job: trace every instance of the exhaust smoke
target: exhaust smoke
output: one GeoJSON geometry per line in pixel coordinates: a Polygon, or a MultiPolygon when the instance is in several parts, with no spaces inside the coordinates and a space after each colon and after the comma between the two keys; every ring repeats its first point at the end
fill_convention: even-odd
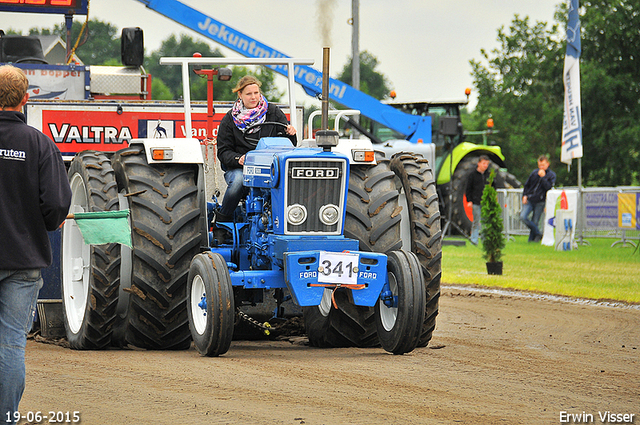
{"type": "Polygon", "coordinates": [[[337,4],[337,0],[316,0],[317,12],[317,27],[322,39],[323,47],[332,47],[332,43],[331,36],[334,18],[334,10],[337,4]]]}

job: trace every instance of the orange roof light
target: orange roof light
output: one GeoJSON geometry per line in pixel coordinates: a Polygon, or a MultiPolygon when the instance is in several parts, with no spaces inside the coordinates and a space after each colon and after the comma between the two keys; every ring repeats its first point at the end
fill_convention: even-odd
{"type": "Polygon", "coordinates": [[[494,126],[494,122],[492,118],[488,118],[490,119],[487,119],[487,128],[492,129],[494,126]]]}
{"type": "Polygon", "coordinates": [[[393,99],[395,99],[397,95],[395,90],[392,90],[389,95],[391,95],[389,96],[393,99]]]}
{"type": "Polygon", "coordinates": [[[471,90],[470,88],[466,88],[465,91],[465,95],[468,96],[471,94],[471,90]]]}

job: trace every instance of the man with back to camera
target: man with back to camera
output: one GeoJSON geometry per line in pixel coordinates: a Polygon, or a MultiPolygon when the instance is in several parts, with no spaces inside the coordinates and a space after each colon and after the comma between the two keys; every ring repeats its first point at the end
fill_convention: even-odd
{"type": "Polygon", "coordinates": [[[28,99],[28,80],[23,71],[10,65],[0,66],[0,332],[0,423],[15,423],[19,405],[25,386],[25,351],[27,334],[32,325],[38,292],[42,286],[41,269],[50,265],[52,260],[48,231],[55,231],[64,220],[70,207],[71,192],[64,164],[60,152],[52,140],[38,130],[27,125],[25,115],[21,112],[28,99]]]}
{"type": "Polygon", "coordinates": [[[553,171],[549,169],[550,163],[547,155],[542,155],[537,159],[538,168],[532,171],[524,185],[522,201],[523,205],[520,217],[521,220],[530,230],[528,242],[539,242],[543,235],[538,226],[545,207],[547,192],[555,185],[556,175],[553,171]],[[531,221],[528,217],[533,213],[531,221]]]}

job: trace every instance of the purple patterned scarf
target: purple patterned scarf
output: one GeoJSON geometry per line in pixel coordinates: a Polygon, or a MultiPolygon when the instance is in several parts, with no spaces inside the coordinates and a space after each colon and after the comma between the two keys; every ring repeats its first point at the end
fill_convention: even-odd
{"type": "MultiPolygon", "coordinates": [[[[252,109],[247,109],[239,97],[234,104],[232,110],[232,115],[234,123],[241,131],[245,132],[247,127],[253,124],[265,122],[267,110],[268,110],[268,103],[265,97],[261,95],[261,99],[256,107],[252,109]]],[[[255,127],[248,132],[251,133],[258,130],[260,127],[255,127]]]]}

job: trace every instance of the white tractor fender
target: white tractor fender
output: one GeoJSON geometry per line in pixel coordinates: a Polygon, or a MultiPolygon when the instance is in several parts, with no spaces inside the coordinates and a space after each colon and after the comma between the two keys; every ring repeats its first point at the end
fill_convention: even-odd
{"type": "MultiPolygon", "coordinates": [[[[376,165],[376,163],[373,145],[370,139],[366,138],[349,138],[345,137],[339,139],[338,145],[332,148],[332,152],[342,153],[348,157],[351,165],[376,165]],[[364,152],[369,152],[368,161],[364,158],[364,152]]],[[[334,130],[341,134],[340,125],[345,116],[360,116],[360,110],[354,110],[348,109],[346,110],[330,110],[328,115],[335,116],[334,122],[335,126],[334,130]]],[[[316,110],[311,113],[308,118],[308,128],[311,133],[313,128],[314,118],[321,115],[322,110],[316,110]]],[[[314,138],[311,138],[303,140],[299,146],[310,147],[316,147],[317,145],[314,138]]]]}
{"type": "MultiPolygon", "coordinates": [[[[371,161],[366,161],[362,159],[364,156],[364,152],[375,152],[373,145],[369,139],[356,139],[340,138],[338,144],[338,145],[332,148],[332,152],[341,153],[348,157],[350,165],[377,165],[374,154],[371,161]]],[[[298,144],[298,147],[317,147],[315,139],[305,139],[298,144]]]]}
{"type": "Polygon", "coordinates": [[[148,138],[144,139],[131,139],[130,146],[143,144],[148,164],[159,163],[171,163],[204,164],[204,160],[201,145],[198,139],[192,138],[148,138]]]}
{"type": "Polygon", "coordinates": [[[348,139],[339,139],[338,145],[332,149],[332,151],[344,154],[348,157],[351,165],[357,164],[376,165],[375,155],[372,156],[373,160],[371,161],[367,161],[363,160],[364,152],[374,152],[373,143],[368,139],[348,139]]]}
{"type": "Polygon", "coordinates": [[[436,166],[436,145],[433,143],[413,143],[403,139],[393,139],[385,141],[382,145],[376,145],[376,149],[384,152],[385,156],[389,158],[396,153],[403,152],[419,154],[429,161],[429,164],[435,172],[436,166]]]}

